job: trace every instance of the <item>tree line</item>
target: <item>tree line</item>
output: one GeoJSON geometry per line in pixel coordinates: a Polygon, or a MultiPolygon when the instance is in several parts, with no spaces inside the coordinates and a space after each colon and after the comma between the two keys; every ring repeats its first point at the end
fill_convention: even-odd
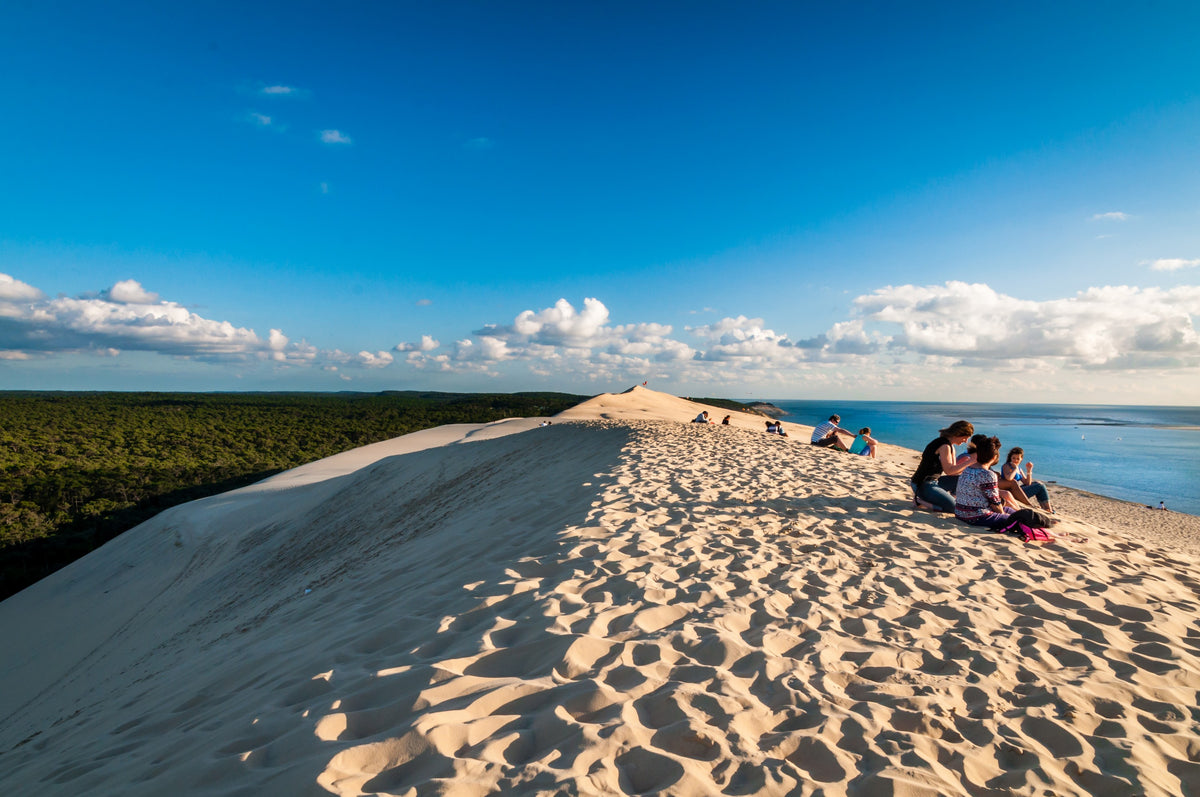
{"type": "Polygon", "coordinates": [[[282,471],[353,448],[443,424],[489,422],[505,418],[553,415],[588,397],[559,393],[471,394],[397,391],[380,393],[126,393],[0,392],[0,600],[18,591],[170,506],[244,486],[282,471]]]}

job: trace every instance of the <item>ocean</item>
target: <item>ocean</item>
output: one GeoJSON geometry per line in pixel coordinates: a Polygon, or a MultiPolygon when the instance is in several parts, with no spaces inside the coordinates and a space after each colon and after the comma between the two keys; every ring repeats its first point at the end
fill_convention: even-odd
{"type": "MultiPolygon", "coordinates": [[[[773,399],[769,402],[788,412],[785,420],[814,426],[835,413],[842,417],[841,427],[855,431],[864,426],[871,427],[873,436],[882,442],[919,450],[937,436],[938,430],[961,418],[973,422],[976,432],[997,435],[1002,443],[1002,457],[1013,445],[1025,449],[1025,460],[1034,462],[1034,478],[1155,507],[1162,501],[1168,509],[1200,515],[1200,407],[1185,407],[840,401],[773,399]]],[[[748,403],[766,399],[745,399],[748,403]]]]}

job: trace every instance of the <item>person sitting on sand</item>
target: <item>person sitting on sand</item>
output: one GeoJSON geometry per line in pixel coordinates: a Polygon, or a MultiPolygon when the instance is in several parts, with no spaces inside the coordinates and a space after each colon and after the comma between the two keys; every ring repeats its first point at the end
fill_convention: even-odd
{"type": "Polygon", "coordinates": [[[830,416],[829,420],[815,427],[810,441],[812,445],[823,447],[833,447],[844,452],[848,450],[837,436],[839,432],[851,433],[837,426],[840,421],[840,415],[835,414],[830,416]]]}
{"type": "Polygon", "coordinates": [[[776,434],[784,437],[788,436],[784,430],[781,422],[772,420],[774,421],[766,421],[766,432],[769,434],[776,434]]]}
{"type": "MultiPolygon", "coordinates": [[[[1034,506],[1023,490],[1020,484],[1009,478],[1001,476],[998,483],[1004,503],[1018,510],[1022,505],[1032,507],[1034,506]]],[[[969,441],[965,452],[957,457],[957,462],[969,465],[973,460],[977,441],[984,439],[990,439],[988,435],[976,434],[969,441]]],[[[959,479],[959,475],[943,475],[937,478],[937,486],[952,496],[956,494],[959,479]]]]}
{"type": "Polygon", "coordinates": [[[721,425],[731,425],[730,423],[731,419],[731,415],[726,415],[723,419],[721,423],[721,425]]]}
{"type": "Polygon", "coordinates": [[[974,454],[956,459],[953,447],[967,443],[974,431],[973,425],[965,420],[960,420],[939,431],[939,437],[929,443],[923,451],[918,466],[911,479],[915,503],[941,511],[954,512],[955,498],[938,484],[938,477],[943,474],[956,476],[975,462],[974,454]]]}
{"type": "Polygon", "coordinates": [[[708,416],[708,411],[703,411],[691,422],[694,423],[707,424],[712,423],[708,416]]]}
{"type": "Polygon", "coordinates": [[[867,456],[871,458],[875,458],[878,441],[871,437],[871,430],[868,426],[859,430],[858,434],[849,449],[849,453],[857,455],[867,456]]]}
{"type": "Polygon", "coordinates": [[[984,526],[1003,533],[1016,533],[1021,525],[1043,529],[1053,525],[1054,520],[1042,513],[1030,508],[1015,510],[1005,505],[1000,493],[997,474],[989,468],[999,460],[1000,441],[996,437],[980,439],[976,437],[976,462],[964,470],[960,476],[954,511],[956,517],[972,525],[984,526]]]}
{"type": "Polygon", "coordinates": [[[1008,452],[1005,463],[1001,470],[1002,478],[1010,480],[1020,486],[1024,493],[1037,499],[1041,508],[1049,512],[1053,513],[1048,494],[1048,490],[1045,484],[1032,479],[1033,464],[1029,462],[1024,462],[1024,472],[1021,467],[1024,453],[1022,448],[1014,447],[1008,452]]]}

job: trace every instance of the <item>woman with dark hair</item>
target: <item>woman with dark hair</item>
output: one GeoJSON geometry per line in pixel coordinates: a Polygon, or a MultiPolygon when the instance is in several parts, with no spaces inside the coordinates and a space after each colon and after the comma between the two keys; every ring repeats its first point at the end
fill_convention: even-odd
{"type": "Polygon", "coordinates": [[[855,439],[850,446],[849,453],[857,455],[867,456],[870,458],[875,458],[877,449],[878,441],[871,437],[871,429],[868,427],[863,427],[859,431],[855,439]]]}
{"type": "Polygon", "coordinates": [[[1021,466],[1024,453],[1023,448],[1015,447],[1008,452],[1005,463],[1001,470],[1001,476],[1018,484],[1024,493],[1037,499],[1042,509],[1053,513],[1046,484],[1032,479],[1033,464],[1026,461],[1024,472],[1021,466]]]}
{"type": "Polygon", "coordinates": [[[972,525],[984,526],[996,531],[1017,533],[1021,526],[1044,529],[1052,525],[1054,521],[1042,513],[1030,508],[1022,508],[1016,511],[1006,506],[999,487],[997,474],[989,468],[998,461],[1000,442],[996,437],[976,436],[975,441],[976,462],[961,473],[954,510],[956,517],[972,525]]]}
{"type": "Polygon", "coordinates": [[[974,455],[956,459],[953,447],[968,442],[975,429],[967,420],[960,420],[939,431],[939,437],[928,444],[923,451],[919,464],[911,479],[915,500],[932,505],[941,511],[953,512],[955,507],[955,497],[937,484],[938,477],[943,474],[953,476],[961,473],[977,460],[974,455]]]}

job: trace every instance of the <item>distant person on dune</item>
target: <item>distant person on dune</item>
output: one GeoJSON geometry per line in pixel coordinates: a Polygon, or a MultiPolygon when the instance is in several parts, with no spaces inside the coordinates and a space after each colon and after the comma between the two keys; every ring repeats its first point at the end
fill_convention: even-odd
{"type": "Polygon", "coordinates": [[[849,453],[857,455],[867,456],[875,459],[878,442],[871,435],[871,430],[868,426],[859,430],[858,434],[849,449],[849,453]]]}
{"type": "Polygon", "coordinates": [[[1022,471],[1023,449],[1019,447],[1014,447],[1008,452],[1005,463],[1001,470],[1001,476],[1019,485],[1025,494],[1036,498],[1043,510],[1053,513],[1046,485],[1041,482],[1032,480],[1033,463],[1025,461],[1022,471]]]}
{"type": "Polygon", "coordinates": [[[709,415],[707,411],[703,411],[691,422],[705,424],[714,423],[709,419],[709,415]]]}
{"type": "Polygon", "coordinates": [[[766,422],[766,433],[770,434],[774,434],[785,437],[788,436],[783,427],[781,422],[772,420],[766,422]]]}
{"type": "Polygon", "coordinates": [[[730,423],[731,419],[731,415],[726,415],[723,419],[721,423],[721,425],[727,425],[725,426],[731,425],[730,423]]]}
{"type": "Polygon", "coordinates": [[[1054,520],[1042,513],[1030,508],[1015,510],[1005,505],[999,489],[997,474],[989,468],[998,461],[1000,442],[996,437],[976,439],[976,462],[962,472],[960,477],[954,510],[956,517],[972,525],[984,526],[1003,533],[1017,533],[1022,525],[1031,528],[1044,529],[1054,524],[1054,520]]]}
{"type": "Polygon", "coordinates": [[[967,443],[974,431],[973,425],[965,420],[960,420],[939,431],[939,437],[929,443],[923,451],[917,468],[911,478],[914,500],[919,505],[924,504],[943,512],[954,512],[955,498],[937,483],[940,475],[956,476],[975,463],[975,454],[956,459],[953,447],[967,443]]]}
{"type": "Polygon", "coordinates": [[[835,414],[830,416],[829,420],[815,427],[810,441],[812,445],[823,447],[832,447],[844,452],[848,450],[837,436],[840,431],[850,435],[850,432],[837,426],[840,421],[840,415],[835,414]]]}

